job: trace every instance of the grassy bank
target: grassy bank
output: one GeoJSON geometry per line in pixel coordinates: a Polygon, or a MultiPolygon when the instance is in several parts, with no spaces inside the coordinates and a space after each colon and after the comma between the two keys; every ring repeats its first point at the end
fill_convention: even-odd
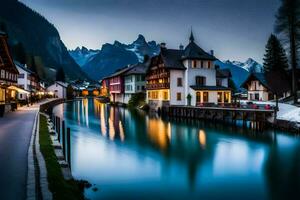
{"type": "Polygon", "coordinates": [[[49,188],[53,195],[54,200],[79,200],[84,199],[81,184],[73,179],[68,181],[64,179],[62,173],[61,168],[56,158],[48,130],[46,117],[40,114],[40,133],[39,137],[40,147],[41,152],[45,160],[48,176],[49,188]]]}

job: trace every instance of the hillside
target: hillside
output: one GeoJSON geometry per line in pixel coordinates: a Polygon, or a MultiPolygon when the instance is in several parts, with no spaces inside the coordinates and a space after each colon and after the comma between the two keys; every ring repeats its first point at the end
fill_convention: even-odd
{"type": "MultiPolygon", "coordinates": [[[[37,71],[41,78],[51,81],[55,80],[55,71],[62,67],[68,79],[75,79],[79,78],[86,79],[87,77],[69,54],[64,44],[61,40],[58,32],[55,27],[42,16],[25,5],[17,1],[9,0],[2,0],[0,8],[0,25],[5,28],[9,36],[9,43],[12,49],[15,46],[21,43],[25,50],[26,56],[27,64],[31,65],[32,59],[33,57],[37,66],[37,71]]],[[[12,54],[17,54],[14,50],[12,54]]]]}

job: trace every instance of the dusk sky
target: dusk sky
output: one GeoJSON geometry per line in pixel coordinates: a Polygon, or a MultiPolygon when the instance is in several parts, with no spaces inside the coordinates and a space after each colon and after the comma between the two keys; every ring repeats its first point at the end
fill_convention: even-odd
{"type": "Polygon", "coordinates": [[[113,43],[115,39],[126,44],[136,39],[139,33],[143,34],[147,40],[154,40],[158,42],[166,42],[168,48],[177,48],[181,43],[186,46],[192,26],[196,41],[201,47],[207,51],[213,49],[217,57],[222,60],[235,60],[244,61],[248,58],[251,57],[260,62],[262,62],[266,42],[273,29],[275,18],[275,14],[280,4],[280,0],[164,0],[20,0],[46,17],[52,23],[56,26],[64,43],[69,49],[73,49],[79,46],[86,46],[87,48],[98,49],[105,43],[113,43]]]}

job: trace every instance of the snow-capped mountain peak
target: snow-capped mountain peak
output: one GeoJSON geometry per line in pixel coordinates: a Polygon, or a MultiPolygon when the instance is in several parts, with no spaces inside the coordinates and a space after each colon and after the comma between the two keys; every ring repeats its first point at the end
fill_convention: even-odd
{"type": "Polygon", "coordinates": [[[262,72],[262,70],[263,66],[253,59],[252,58],[248,58],[245,62],[236,61],[232,61],[228,60],[223,62],[225,63],[235,65],[244,69],[248,71],[249,72],[260,72],[258,73],[262,72]]]}
{"type": "Polygon", "coordinates": [[[70,50],[69,53],[73,58],[77,64],[81,66],[90,61],[99,51],[100,50],[87,49],[87,48],[83,46],[81,47],[82,48],[78,47],[74,50],[70,50]]]}

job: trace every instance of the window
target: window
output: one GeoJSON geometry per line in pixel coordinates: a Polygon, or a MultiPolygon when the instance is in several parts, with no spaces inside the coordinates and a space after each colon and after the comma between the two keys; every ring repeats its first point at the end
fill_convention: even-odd
{"type": "Polygon", "coordinates": [[[216,80],[217,86],[222,86],[222,79],[219,78],[216,80]]]}
{"type": "Polygon", "coordinates": [[[163,94],[163,100],[168,100],[168,92],[164,91],[163,94]]]}
{"type": "Polygon", "coordinates": [[[24,78],[24,74],[20,74],[19,73],[18,78],[24,78]]]}
{"type": "Polygon", "coordinates": [[[23,97],[23,95],[21,93],[20,96],[21,100],[23,97]]]}
{"type": "Polygon", "coordinates": [[[145,90],[145,86],[142,86],[142,90],[145,90]]]}
{"type": "Polygon", "coordinates": [[[181,93],[177,93],[177,101],[181,101],[181,93]]]}
{"type": "Polygon", "coordinates": [[[182,87],[182,78],[177,78],[177,85],[178,87],[182,87]]]}
{"type": "Polygon", "coordinates": [[[209,93],[207,92],[203,92],[203,102],[206,103],[208,102],[209,98],[209,93]]]}
{"type": "Polygon", "coordinates": [[[137,86],[137,90],[140,90],[140,86],[137,86]]]}
{"type": "Polygon", "coordinates": [[[255,100],[259,100],[259,93],[255,93],[255,100]]]}
{"type": "Polygon", "coordinates": [[[208,61],[208,69],[212,68],[211,67],[211,61],[208,61]]]}
{"type": "Polygon", "coordinates": [[[203,68],[204,64],[202,60],[201,63],[201,68],[203,68]]]}
{"type": "Polygon", "coordinates": [[[222,103],[222,100],[223,92],[218,92],[217,95],[218,99],[218,103],[222,103]]]}
{"type": "Polygon", "coordinates": [[[196,60],[192,60],[192,68],[196,68],[197,66],[197,61],[196,60]]]}
{"type": "Polygon", "coordinates": [[[206,84],[206,77],[198,76],[196,76],[196,85],[201,86],[207,85],[206,84]]]}
{"type": "Polygon", "coordinates": [[[5,71],[3,70],[1,70],[1,78],[4,79],[5,77],[5,71]]]}
{"type": "Polygon", "coordinates": [[[229,102],[230,100],[230,92],[225,92],[224,95],[224,103],[231,103],[229,102]]]}
{"type": "Polygon", "coordinates": [[[202,93],[198,92],[196,94],[196,102],[199,103],[201,102],[201,94],[202,93]]]}

